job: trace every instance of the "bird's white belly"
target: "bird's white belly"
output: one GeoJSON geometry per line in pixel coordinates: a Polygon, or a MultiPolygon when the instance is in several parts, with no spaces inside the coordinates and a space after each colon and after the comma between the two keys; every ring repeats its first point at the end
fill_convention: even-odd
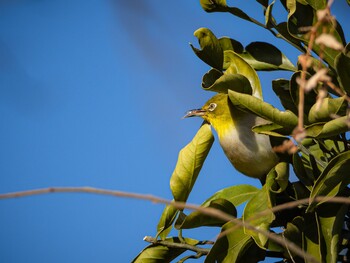
{"type": "Polygon", "coordinates": [[[226,155],[235,168],[242,173],[250,177],[259,178],[268,173],[278,162],[278,157],[272,150],[269,137],[265,135],[257,134],[249,130],[240,133],[235,129],[230,129],[226,133],[219,135],[220,143],[226,155]]]}

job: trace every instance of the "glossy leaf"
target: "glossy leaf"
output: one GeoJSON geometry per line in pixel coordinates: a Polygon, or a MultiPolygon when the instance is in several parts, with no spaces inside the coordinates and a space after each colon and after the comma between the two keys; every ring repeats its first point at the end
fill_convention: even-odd
{"type": "Polygon", "coordinates": [[[245,234],[243,229],[240,227],[238,227],[232,231],[229,231],[230,228],[237,227],[234,223],[229,222],[223,226],[222,231],[227,231],[227,234],[216,241],[214,245],[211,249],[205,260],[205,263],[213,263],[217,262],[228,263],[234,262],[255,263],[259,261],[264,259],[263,251],[257,247],[253,240],[249,235],[245,234]]]}
{"type": "MultiPolygon", "coordinates": [[[[317,196],[333,197],[339,194],[350,182],[349,172],[350,170],[350,150],[339,155],[332,159],[319,177],[316,181],[311,193],[310,196],[311,199],[317,196]]],[[[316,205],[315,203],[310,203],[307,211],[312,211],[316,205]]],[[[318,203],[319,205],[325,201],[322,201],[318,203]]]]}
{"type": "Polygon", "coordinates": [[[252,131],[256,132],[256,133],[268,135],[270,136],[281,137],[287,136],[291,134],[293,130],[293,127],[285,128],[280,125],[273,123],[267,123],[269,124],[265,124],[254,126],[252,129],[252,131]]]}
{"type": "Polygon", "coordinates": [[[248,94],[252,94],[252,88],[248,79],[244,76],[240,74],[223,74],[215,69],[211,69],[210,71],[206,73],[203,77],[202,84],[203,89],[223,93],[227,93],[229,89],[239,92],[248,94]]]}
{"type": "Polygon", "coordinates": [[[213,32],[206,28],[200,28],[194,32],[194,37],[195,35],[198,39],[199,44],[201,48],[202,49],[196,49],[191,43],[190,45],[192,49],[199,58],[206,63],[212,67],[218,70],[222,70],[224,57],[223,59],[223,51],[219,42],[215,35],[214,36],[213,32]]]}
{"type": "MultiPolygon", "coordinates": [[[[164,245],[156,244],[151,244],[142,251],[132,262],[133,263],[160,263],[169,262],[177,257],[187,250],[186,249],[180,248],[171,248],[164,245]]],[[[181,243],[181,241],[177,238],[168,238],[163,241],[174,243],[181,243]]],[[[193,239],[184,238],[184,241],[190,243],[188,244],[194,245],[198,244],[198,241],[193,239]]]]}
{"type": "Polygon", "coordinates": [[[243,59],[233,51],[229,50],[228,50],[224,52],[224,68],[226,68],[225,74],[240,74],[246,77],[249,81],[253,91],[252,94],[256,97],[262,99],[262,91],[259,78],[255,70],[243,59]]]}
{"type": "Polygon", "coordinates": [[[230,89],[228,93],[230,99],[234,106],[241,108],[244,110],[248,110],[254,113],[263,118],[273,122],[284,127],[289,127],[294,128],[297,124],[298,120],[296,115],[289,111],[282,112],[273,106],[254,97],[249,95],[243,94],[231,90],[230,89]]]}
{"type": "Polygon", "coordinates": [[[214,140],[214,138],[209,124],[203,124],[191,142],[182,149],[179,154],[177,163],[174,171],[170,180],[170,187],[175,201],[186,201],[190,193],[210,149],[214,140]]]}
{"type": "Polygon", "coordinates": [[[331,99],[333,98],[325,98],[319,106],[316,104],[312,106],[309,112],[309,114],[308,119],[310,123],[321,122],[332,120],[332,115],[344,116],[345,115],[347,110],[348,104],[345,98],[341,97],[342,98],[331,99]]]}
{"type": "MultiPolygon", "coordinates": [[[[235,206],[238,206],[245,202],[249,200],[256,194],[258,190],[256,187],[249,185],[236,185],[221,190],[217,192],[203,203],[200,207],[210,207],[218,208],[223,211],[229,214],[236,216],[236,211],[235,206]],[[217,206],[215,207],[213,205],[213,204],[217,206]]],[[[197,226],[210,225],[217,225],[221,226],[223,222],[220,220],[213,218],[209,218],[201,213],[196,211],[190,214],[185,218],[181,220],[178,220],[177,224],[179,225],[178,228],[194,228],[196,223],[197,226]]]]}
{"type": "Polygon", "coordinates": [[[305,167],[301,157],[300,158],[299,153],[295,153],[294,155],[293,153],[293,168],[296,175],[300,181],[301,182],[310,190],[314,182],[314,178],[312,172],[309,170],[305,167]]]}
{"type": "Polygon", "coordinates": [[[251,42],[246,48],[246,53],[241,55],[251,66],[257,70],[276,70],[278,69],[283,70],[296,71],[296,68],[280,50],[271,44],[263,42],[251,42]]]}
{"type": "Polygon", "coordinates": [[[349,120],[347,116],[343,116],[345,117],[340,117],[338,118],[325,123],[316,123],[309,126],[307,126],[305,130],[308,137],[317,138],[327,138],[335,136],[345,132],[349,131],[349,126],[348,124],[349,120]]]}
{"type": "MultiPolygon", "coordinates": [[[[227,222],[227,221],[207,215],[206,215],[199,211],[196,211],[183,218],[179,218],[174,226],[178,229],[186,229],[195,228],[203,226],[221,226],[227,222]]],[[[206,207],[214,208],[223,212],[231,215],[235,217],[237,216],[237,211],[234,205],[226,199],[218,198],[219,199],[212,200],[206,207]]]]}
{"type": "Polygon", "coordinates": [[[170,232],[172,228],[172,224],[174,221],[178,213],[178,209],[173,206],[169,205],[167,205],[163,211],[157,226],[157,236],[164,240],[168,235],[170,232]]]}

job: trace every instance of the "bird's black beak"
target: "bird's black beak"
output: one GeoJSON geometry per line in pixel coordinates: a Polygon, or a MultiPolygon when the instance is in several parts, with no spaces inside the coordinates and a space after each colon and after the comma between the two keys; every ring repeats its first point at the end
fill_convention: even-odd
{"type": "Polygon", "coordinates": [[[187,111],[185,116],[183,116],[183,120],[184,118],[193,117],[199,117],[204,115],[206,111],[202,109],[195,109],[187,111]]]}

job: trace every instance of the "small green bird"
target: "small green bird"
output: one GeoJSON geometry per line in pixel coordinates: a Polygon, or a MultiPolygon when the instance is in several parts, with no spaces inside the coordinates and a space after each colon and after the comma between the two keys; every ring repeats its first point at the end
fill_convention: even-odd
{"type": "Polygon", "coordinates": [[[250,177],[264,179],[268,172],[278,163],[279,159],[277,155],[272,149],[269,136],[256,133],[252,131],[252,127],[256,125],[267,123],[267,121],[254,114],[240,110],[232,105],[227,94],[219,93],[206,102],[204,106],[200,109],[196,109],[188,111],[184,118],[196,116],[200,116],[206,121],[211,124],[217,133],[222,148],[227,157],[235,168],[240,172],[250,177]]]}

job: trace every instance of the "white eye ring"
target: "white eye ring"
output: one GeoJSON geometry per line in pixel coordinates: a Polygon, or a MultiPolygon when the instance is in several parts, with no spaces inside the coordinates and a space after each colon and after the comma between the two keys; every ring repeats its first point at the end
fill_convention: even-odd
{"type": "Polygon", "coordinates": [[[208,111],[214,111],[217,106],[217,104],[215,103],[211,103],[208,108],[208,111]]]}

